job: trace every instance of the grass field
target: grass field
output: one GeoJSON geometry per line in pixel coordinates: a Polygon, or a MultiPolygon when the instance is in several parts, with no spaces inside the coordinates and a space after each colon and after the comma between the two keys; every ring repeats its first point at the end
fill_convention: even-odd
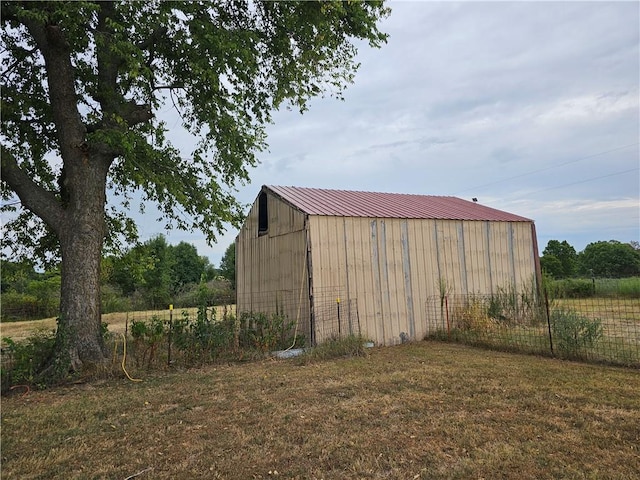
{"type": "MultiPolygon", "coordinates": [[[[56,328],[56,318],[49,318],[47,319],[0,323],[0,336],[5,337],[10,337],[16,341],[25,339],[36,330],[41,329],[52,330],[56,328]]],[[[160,310],[156,311],[151,310],[147,311],[137,311],[122,313],[112,313],[102,315],[102,321],[108,324],[109,331],[115,333],[124,333],[127,322],[130,324],[134,319],[142,320],[149,320],[153,315],[157,315],[164,319],[169,319],[169,310],[160,310]]],[[[183,311],[188,311],[190,315],[195,315],[197,308],[187,308],[173,310],[174,319],[179,318],[183,311]]],[[[218,310],[218,314],[222,314],[224,307],[214,307],[218,310]]],[[[234,306],[230,307],[233,311],[234,306]]]]}
{"type": "Polygon", "coordinates": [[[459,345],[423,342],[403,346],[371,349],[370,356],[305,364],[297,359],[218,366],[192,371],[150,374],[137,383],[119,379],[11,396],[2,401],[2,479],[102,478],[107,479],[190,479],[194,478],[261,479],[481,479],[509,478],[528,479],[631,479],[640,477],[640,376],[637,371],[475,349],[459,345]]]}

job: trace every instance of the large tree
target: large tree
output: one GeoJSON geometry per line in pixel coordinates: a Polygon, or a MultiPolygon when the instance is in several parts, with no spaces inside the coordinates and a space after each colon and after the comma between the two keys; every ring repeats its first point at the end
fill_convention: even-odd
{"type": "Polygon", "coordinates": [[[565,240],[561,242],[557,240],[550,240],[544,250],[543,255],[540,260],[543,268],[551,275],[555,278],[563,278],[570,277],[576,274],[578,257],[576,250],[565,240]]]}
{"type": "Polygon", "coordinates": [[[304,111],[310,98],[323,93],[339,97],[358,69],[354,59],[359,38],[377,47],[387,39],[376,25],[389,11],[379,2],[285,2],[230,0],[226,1],[66,2],[1,2],[2,101],[2,195],[18,215],[6,227],[6,244],[49,258],[61,257],[62,291],[56,366],[68,364],[74,369],[105,362],[107,355],[100,333],[100,261],[104,243],[120,231],[134,236],[136,229],[126,214],[135,193],[158,205],[168,222],[179,228],[201,228],[211,242],[227,222],[238,224],[242,210],[232,195],[234,184],[248,180],[248,168],[256,164],[258,153],[265,148],[265,125],[271,121],[271,112],[285,103],[304,111]],[[180,152],[166,140],[167,127],[157,115],[169,106],[178,110],[184,128],[199,138],[191,153],[180,152]],[[107,194],[121,203],[106,204],[107,194]]]}
{"type": "Polygon", "coordinates": [[[632,244],[628,243],[624,243],[614,240],[608,241],[599,241],[588,244],[579,256],[581,273],[595,276],[616,278],[621,277],[640,275],[640,251],[636,250],[632,244]]]}
{"type": "Polygon", "coordinates": [[[222,258],[220,263],[219,270],[220,275],[230,281],[231,285],[234,290],[236,289],[236,267],[235,263],[236,259],[236,246],[235,242],[228,246],[222,258]]]}

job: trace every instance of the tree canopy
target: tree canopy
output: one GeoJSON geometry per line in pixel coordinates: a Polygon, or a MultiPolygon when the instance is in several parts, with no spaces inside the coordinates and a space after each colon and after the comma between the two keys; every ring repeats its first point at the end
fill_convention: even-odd
{"type": "Polygon", "coordinates": [[[541,266],[546,273],[556,279],[573,277],[577,275],[616,278],[640,275],[640,250],[638,242],[633,241],[625,243],[615,240],[593,242],[587,245],[583,251],[576,253],[576,249],[566,241],[550,240],[544,250],[540,260],[541,266]]]}
{"type": "Polygon", "coordinates": [[[550,240],[544,250],[541,259],[541,264],[543,268],[549,274],[555,278],[564,278],[573,276],[577,273],[578,256],[574,247],[565,240],[561,242],[557,240],[550,240]]]}
{"type": "Polygon", "coordinates": [[[3,198],[9,201],[16,192],[22,202],[18,218],[7,225],[9,234],[16,235],[14,245],[42,255],[57,254],[58,241],[50,235],[60,229],[66,208],[75,200],[73,171],[67,158],[71,149],[82,159],[102,156],[110,195],[122,201],[109,206],[107,224],[109,233],[124,232],[132,239],[136,226],[126,215],[135,191],[142,193],[141,206],[150,201],[158,205],[169,225],[185,229],[200,228],[212,242],[226,222],[237,223],[242,219],[242,209],[227,186],[248,180],[248,168],[257,164],[257,154],[266,147],[265,127],[271,120],[272,111],[286,103],[304,111],[310,97],[324,93],[340,97],[345,86],[352,81],[356,69],[354,37],[365,39],[377,47],[387,39],[375,24],[387,12],[380,2],[160,2],[2,2],[3,39],[2,82],[3,134],[2,142],[3,198]],[[179,112],[183,127],[199,139],[192,152],[180,152],[166,140],[167,127],[156,114],[169,105],[179,112]]]}
{"type": "Polygon", "coordinates": [[[604,277],[624,277],[640,274],[640,251],[635,249],[632,244],[624,243],[615,240],[594,242],[587,245],[580,255],[580,267],[583,274],[604,277]]]}
{"type": "Polygon", "coordinates": [[[236,247],[235,242],[228,246],[221,260],[219,269],[218,270],[220,275],[230,281],[233,289],[237,288],[236,287],[236,271],[235,267],[236,257],[236,247]]]}
{"type": "Polygon", "coordinates": [[[20,252],[44,258],[61,257],[61,294],[56,366],[70,364],[75,370],[87,362],[104,364],[108,355],[100,334],[99,284],[102,248],[119,233],[130,239],[136,236],[135,224],[127,214],[135,194],[142,194],[141,208],[149,201],[158,206],[168,224],[178,228],[202,230],[211,242],[227,223],[239,224],[243,210],[233,196],[234,186],[247,181],[260,152],[266,147],[265,129],[274,110],[288,104],[304,112],[311,97],[326,94],[340,98],[345,87],[352,82],[358,65],[354,60],[359,39],[376,48],[387,40],[376,24],[390,12],[381,2],[282,2],[233,0],[222,2],[196,1],[167,2],[157,0],[145,2],[29,2],[7,1],[0,2],[2,65],[1,193],[7,209],[15,209],[15,218],[6,224],[5,242],[20,252]],[[157,115],[165,108],[177,109],[184,128],[199,139],[191,152],[181,152],[167,140],[168,128],[157,115]]]}

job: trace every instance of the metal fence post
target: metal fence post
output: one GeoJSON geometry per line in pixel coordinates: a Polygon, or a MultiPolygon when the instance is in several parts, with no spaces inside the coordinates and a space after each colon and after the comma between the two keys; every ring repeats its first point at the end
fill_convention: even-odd
{"type": "Polygon", "coordinates": [[[172,334],[173,324],[172,322],[173,304],[169,304],[169,321],[168,342],[168,350],[167,365],[170,366],[171,364],[171,352],[172,334]]]}
{"type": "Polygon", "coordinates": [[[545,308],[547,320],[548,328],[549,341],[551,354],[554,355],[553,342],[552,335],[552,331],[550,319],[550,311],[548,297],[547,289],[545,288],[544,290],[545,308]]]}

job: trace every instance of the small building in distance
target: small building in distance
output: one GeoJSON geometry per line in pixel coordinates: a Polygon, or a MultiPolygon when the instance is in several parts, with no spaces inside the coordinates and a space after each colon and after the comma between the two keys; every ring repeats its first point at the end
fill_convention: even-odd
{"type": "Polygon", "coordinates": [[[539,259],[534,221],[526,218],[454,197],[370,192],[275,186],[263,186],[251,208],[236,240],[237,312],[280,313],[294,322],[309,344],[315,344],[333,336],[358,332],[379,345],[393,345],[409,340],[421,340],[429,328],[426,307],[444,295],[496,294],[500,291],[516,291],[536,289],[540,280],[539,259]]]}

